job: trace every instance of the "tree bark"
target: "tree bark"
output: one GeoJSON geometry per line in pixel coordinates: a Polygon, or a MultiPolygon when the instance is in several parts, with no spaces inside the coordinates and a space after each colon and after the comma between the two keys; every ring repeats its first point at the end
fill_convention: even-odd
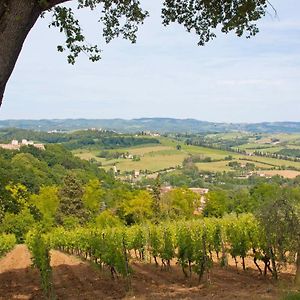
{"type": "Polygon", "coordinates": [[[274,252],[271,246],[270,250],[272,267],[272,275],[275,280],[279,279],[278,278],[278,275],[276,263],[275,258],[274,252]]]}
{"type": "Polygon", "coordinates": [[[0,108],[1,106],[6,85],[6,84],[15,66],[15,64],[21,51],[23,44],[30,30],[36,22],[42,11],[48,9],[60,3],[68,1],[69,0],[50,0],[47,2],[47,6],[41,6],[38,0],[0,0],[0,108]]]}

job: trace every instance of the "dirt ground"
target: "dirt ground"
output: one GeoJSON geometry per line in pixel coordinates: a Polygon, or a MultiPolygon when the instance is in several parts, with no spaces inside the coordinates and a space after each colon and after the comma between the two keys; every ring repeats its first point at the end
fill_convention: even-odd
{"type": "MultiPolygon", "coordinates": [[[[249,269],[244,272],[241,270],[237,271],[233,266],[223,269],[216,265],[210,272],[210,284],[204,283],[198,284],[196,276],[191,279],[185,279],[182,272],[178,266],[173,265],[169,271],[163,270],[155,265],[136,262],[132,264],[133,272],[131,283],[131,291],[126,292],[126,282],[120,278],[112,280],[107,270],[102,271],[86,262],[76,258],[57,251],[51,251],[51,262],[53,269],[53,282],[57,299],[65,300],[114,299],[154,299],[158,300],[177,299],[254,299],[281,299],[281,288],[289,285],[292,279],[291,275],[285,273],[279,285],[274,283],[270,278],[266,279],[258,275],[257,271],[249,269]]],[[[30,255],[25,245],[18,245],[6,256],[0,260],[0,299],[43,299],[42,292],[39,285],[39,273],[31,267],[30,255]]]]}
{"type": "Polygon", "coordinates": [[[13,250],[0,260],[0,300],[13,299],[42,299],[42,292],[40,288],[39,277],[38,271],[30,267],[31,265],[30,253],[25,245],[17,245],[13,250]]]}

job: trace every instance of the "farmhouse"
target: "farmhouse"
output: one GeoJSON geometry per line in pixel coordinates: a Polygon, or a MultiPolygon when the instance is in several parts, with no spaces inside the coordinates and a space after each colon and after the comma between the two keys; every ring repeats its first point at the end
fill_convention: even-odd
{"type": "Polygon", "coordinates": [[[138,178],[140,175],[140,171],[136,170],[135,169],[133,173],[134,177],[134,178],[138,178]]]}
{"type": "Polygon", "coordinates": [[[0,144],[0,148],[10,150],[21,150],[19,149],[23,146],[32,146],[41,150],[45,150],[44,144],[39,143],[35,144],[33,141],[29,141],[25,139],[22,139],[21,143],[18,142],[20,141],[13,139],[10,144],[0,144]]]}

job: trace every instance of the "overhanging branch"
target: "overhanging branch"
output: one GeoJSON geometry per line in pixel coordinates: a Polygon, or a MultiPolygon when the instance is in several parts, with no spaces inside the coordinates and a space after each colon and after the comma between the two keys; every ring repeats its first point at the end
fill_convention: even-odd
{"type": "Polygon", "coordinates": [[[55,6],[62,3],[67,2],[72,0],[47,0],[45,1],[41,1],[41,5],[43,10],[47,10],[50,9],[55,6]]]}

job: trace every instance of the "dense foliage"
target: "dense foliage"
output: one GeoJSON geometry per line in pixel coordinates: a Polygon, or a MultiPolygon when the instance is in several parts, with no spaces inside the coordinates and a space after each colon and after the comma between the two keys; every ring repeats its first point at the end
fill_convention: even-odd
{"type": "Polygon", "coordinates": [[[292,157],[300,158],[300,149],[283,149],[279,151],[278,150],[277,154],[285,156],[292,157]]]}
{"type": "Polygon", "coordinates": [[[1,257],[8,252],[14,247],[16,243],[16,239],[14,235],[12,234],[1,234],[0,237],[0,257],[1,257]]]}
{"type": "Polygon", "coordinates": [[[36,141],[43,143],[52,144],[59,143],[69,150],[77,149],[86,147],[100,149],[110,149],[135,146],[145,144],[158,144],[159,140],[155,138],[139,136],[139,137],[117,133],[112,131],[100,130],[82,130],[71,132],[51,132],[28,130],[14,128],[0,129],[0,142],[5,143],[11,142],[11,140],[16,139],[20,141],[24,139],[36,141]]]}
{"type": "Polygon", "coordinates": [[[16,151],[0,149],[0,188],[1,190],[0,197],[9,197],[5,187],[9,184],[23,184],[31,192],[38,192],[40,187],[43,185],[56,185],[61,183],[63,177],[67,175],[70,171],[80,178],[83,182],[87,182],[89,179],[96,178],[107,181],[107,182],[112,181],[112,178],[106,173],[95,165],[76,157],[62,146],[57,144],[53,145],[47,145],[45,150],[41,150],[31,146],[21,147],[20,151],[16,151]]]}

